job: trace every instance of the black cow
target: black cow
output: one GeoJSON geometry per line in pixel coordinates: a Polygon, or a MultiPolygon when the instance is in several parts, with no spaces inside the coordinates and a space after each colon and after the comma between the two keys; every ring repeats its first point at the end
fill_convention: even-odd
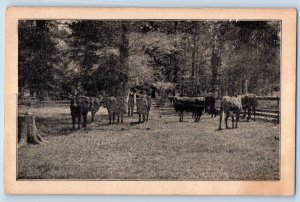
{"type": "Polygon", "coordinates": [[[215,106],[216,100],[214,97],[215,96],[206,96],[205,99],[205,112],[211,115],[211,119],[212,117],[216,117],[218,113],[215,106]]]}
{"type": "Polygon", "coordinates": [[[179,122],[182,122],[183,120],[183,115],[184,111],[193,113],[193,117],[195,120],[195,122],[199,122],[200,119],[202,114],[205,109],[205,98],[203,97],[190,98],[184,97],[177,97],[174,99],[174,103],[173,105],[175,110],[179,115],[179,122]]]}
{"type": "Polygon", "coordinates": [[[246,95],[242,95],[238,96],[241,97],[242,107],[244,111],[242,118],[246,118],[246,115],[248,115],[247,118],[248,123],[251,117],[251,114],[253,111],[254,121],[256,120],[255,115],[256,113],[257,99],[255,94],[247,94],[246,95]]]}
{"type": "Polygon", "coordinates": [[[72,96],[71,98],[71,102],[70,107],[72,119],[73,129],[75,129],[76,119],[77,121],[78,127],[76,128],[80,129],[81,121],[81,116],[83,120],[82,127],[86,128],[87,126],[87,116],[89,109],[90,105],[89,98],[82,96],[72,96]]]}

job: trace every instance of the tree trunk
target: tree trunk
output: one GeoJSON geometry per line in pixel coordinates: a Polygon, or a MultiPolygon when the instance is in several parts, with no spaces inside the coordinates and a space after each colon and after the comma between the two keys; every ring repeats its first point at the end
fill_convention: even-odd
{"type": "MultiPolygon", "coordinates": [[[[121,35],[121,42],[119,47],[120,53],[120,62],[122,66],[122,68],[126,76],[128,77],[129,73],[129,66],[128,62],[129,56],[129,46],[128,31],[129,23],[125,22],[122,22],[121,26],[122,30],[121,35]]],[[[126,78],[120,87],[121,88],[122,95],[124,98],[127,94],[128,90],[128,78],[126,78]]]]}
{"type": "Polygon", "coordinates": [[[197,41],[198,28],[198,24],[195,24],[193,38],[193,44],[192,59],[192,63],[191,76],[195,76],[195,65],[196,57],[195,59],[196,55],[197,41]]]}
{"type": "Polygon", "coordinates": [[[44,141],[39,132],[36,126],[35,122],[35,118],[34,114],[30,113],[26,113],[24,114],[19,114],[18,117],[18,147],[19,147],[26,143],[33,144],[39,144],[43,142],[45,142],[44,141]]]}

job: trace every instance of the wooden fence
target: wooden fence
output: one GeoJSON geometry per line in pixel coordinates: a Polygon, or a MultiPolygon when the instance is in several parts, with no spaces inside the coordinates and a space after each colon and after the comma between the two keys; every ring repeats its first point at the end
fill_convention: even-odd
{"type": "Polygon", "coordinates": [[[256,110],[256,114],[255,114],[258,118],[272,120],[276,120],[279,124],[280,120],[280,98],[278,97],[266,97],[260,96],[256,98],[258,103],[256,110]],[[271,104],[268,107],[268,103],[271,104]],[[267,102],[267,103],[263,103],[266,102],[267,102]]]}
{"type": "Polygon", "coordinates": [[[70,104],[70,100],[50,100],[46,101],[34,100],[19,100],[18,103],[18,105],[32,106],[37,105],[53,105],[57,104],[64,105],[68,105],[70,104]]]}
{"type": "MultiPolygon", "coordinates": [[[[257,106],[255,115],[257,119],[273,121],[277,121],[279,124],[280,118],[280,98],[278,97],[274,97],[258,96],[257,99],[257,106]]],[[[62,100],[48,101],[28,100],[20,100],[18,105],[25,105],[29,106],[38,105],[51,105],[55,104],[66,105],[70,104],[70,100],[62,100]]],[[[216,101],[216,107],[219,111],[220,107],[221,98],[217,98],[216,101]]],[[[173,96],[170,96],[168,101],[172,102],[174,98],[173,96]]],[[[253,113],[251,117],[253,120],[253,113]]]]}

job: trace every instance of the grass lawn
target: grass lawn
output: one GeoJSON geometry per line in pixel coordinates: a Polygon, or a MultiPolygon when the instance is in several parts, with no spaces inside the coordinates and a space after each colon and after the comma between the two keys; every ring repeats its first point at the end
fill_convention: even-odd
{"type": "MultiPolygon", "coordinates": [[[[218,131],[219,117],[210,119],[208,115],[203,116],[199,123],[194,123],[190,114],[186,114],[183,122],[178,122],[179,118],[172,109],[164,109],[152,108],[148,122],[143,124],[134,124],[138,119],[137,115],[130,117],[125,116],[123,124],[108,125],[108,120],[105,109],[101,109],[96,115],[94,123],[88,125],[88,130],[72,130],[70,111],[68,105],[53,105],[55,106],[34,107],[31,111],[36,114],[36,123],[38,128],[47,142],[40,145],[24,145],[18,149],[18,179],[87,179],[110,180],[122,179],[145,180],[279,180],[279,158],[280,140],[279,136],[280,126],[273,123],[260,121],[248,123],[242,120],[239,124],[239,128],[218,131]]],[[[20,111],[25,110],[20,107],[20,111]]]]}

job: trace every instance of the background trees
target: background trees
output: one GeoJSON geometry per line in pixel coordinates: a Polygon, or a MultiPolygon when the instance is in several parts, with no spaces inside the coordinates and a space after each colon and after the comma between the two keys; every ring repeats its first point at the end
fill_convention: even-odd
{"type": "Polygon", "coordinates": [[[20,21],[19,24],[18,57],[19,61],[19,69],[18,73],[19,79],[19,87],[20,95],[23,95],[24,88],[28,88],[31,95],[37,94],[37,96],[44,97],[44,93],[51,90],[55,90],[55,78],[58,72],[55,66],[60,62],[59,51],[56,47],[56,44],[54,40],[50,30],[56,26],[55,22],[49,21],[20,21]]]}
{"type": "Polygon", "coordinates": [[[156,83],[177,86],[177,90],[181,90],[180,85],[186,81],[191,95],[204,94],[210,92],[222,95],[227,94],[231,95],[249,92],[264,95],[279,91],[280,77],[280,23],[276,21],[126,21],[106,21],[84,20],[63,21],[28,20],[19,22],[19,93],[23,96],[24,89],[29,90],[31,95],[35,94],[44,98],[47,94],[62,96],[77,90],[86,95],[95,96],[102,94],[121,95],[126,94],[129,88],[147,83],[151,85],[156,83]]]}

